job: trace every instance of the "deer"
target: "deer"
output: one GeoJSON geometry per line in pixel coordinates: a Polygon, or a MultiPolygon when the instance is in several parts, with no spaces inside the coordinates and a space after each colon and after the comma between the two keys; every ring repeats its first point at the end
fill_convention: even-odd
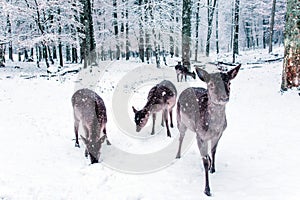
{"type": "Polygon", "coordinates": [[[205,171],[205,188],[204,192],[207,196],[211,196],[211,191],[210,193],[208,170],[211,174],[215,172],[215,156],[218,142],[227,126],[225,107],[229,101],[230,91],[230,81],[235,78],[239,71],[241,65],[239,65],[226,73],[219,72],[213,73],[209,73],[202,69],[197,67],[196,72],[199,78],[207,84],[207,89],[196,87],[190,87],[182,91],[178,99],[177,106],[177,126],[180,134],[178,151],[176,157],[178,160],[181,156],[181,148],[185,133],[188,129],[196,133],[196,138],[199,150],[202,157],[203,164],[205,171]]]}
{"type": "Polygon", "coordinates": [[[177,82],[182,82],[184,76],[186,82],[187,80],[187,76],[191,76],[194,80],[196,77],[196,75],[194,71],[192,72],[190,72],[186,66],[182,66],[180,61],[179,63],[178,61],[178,63],[175,67],[176,72],[177,76],[177,82]]]}
{"type": "Polygon", "coordinates": [[[167,129],[167,136],[171,138],[171,134],[169,128],[168,117],[168,113],[170,117],[170,124],[171,128],[175,127],[173,125],[172,110],[175,105],[176,102],[177,92],[176,88],[173,83],[167,80],[163,80],[163,81],[153,87],[149,92],[146,105],[142,109],[138,111],[133,105],[132,108],[135,115],[134,119],[136,126],[136,132],[140,132],[142,128],[146,125],[151,114],[152,114],[153,123],[152,126],[152,130],[151,135],[155,135],[155,129],[156,113],[162,111],[162,120],[161,125],[164,126],[164,121],[167,129]]]}
{"type": "Polygon", "coordinates": [[[85,152],[85,157],[91,156],[90,157],[91,164],[98,163],[100,156],[100,150],[103,143],[106,139],[107,145],[111,145],[107,137],[106,127],[107,119],[106,108],[103,100],[98,94],[91,90],[86,88],[78,90],[74,93],[71,99],[73,108],[74,116],[75,145],[75,147],[80,148],[78,137],[79,123],[80,125],[80,121],[84,131],[84,136],[80,135],[82,140],[86,147],[85,152]]]}

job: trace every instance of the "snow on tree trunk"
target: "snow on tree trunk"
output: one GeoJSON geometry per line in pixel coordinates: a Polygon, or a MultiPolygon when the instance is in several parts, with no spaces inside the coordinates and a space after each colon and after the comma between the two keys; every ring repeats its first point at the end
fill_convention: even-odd
{"type": "Polygon", "coordinates": [[[182,62],[184,66],[188,67],[189,70],[190,68],[190,51],[191,33],[191,4],[192,4],[191,0],[183,0],[182,20],[182,62]]]}
{"type": "Polygon", "coordinates": [[[81,46],[83,55],[82,54],[84,61],[84,68],[86,68],[91,65],[96,63],[96,54],[95,49],[96,51],[96,45],[94,37],[93,19],[92,16],[92,8],[91,1],[89,0],[80,0],[83,6],[83,12],[81,16],[81,23],[83,24],[84,28],[84,32],[85,36],[82,40],[81,46]]]}
{"type": "Polygon", "coordinates": [[[130,52],[129,45],[130,47],[129,36],[129,17],[128,19],[129,15],[128,0],[126,0],[126,5],[125,16],[126,20],[125,24],[126,22],[125,26],[126,42],[126,60],[129,60],[130,56],[130,52]]]}
{"type": "Polygon", "coordinates": [[[212,31],[213,26],[212,28],[213,17],[216,3],[217,0],[208,0],[207,3],[207,8],[208,6],[207,10],[208,14],[207,12],[208,20],[207,18],[208,22],[208,27],[206,43],[206,55],[208,58],[210,51],[210,42],[212,31]]]}
{"type": "Polygon", "coordinates": [[[216,34],[215,32],[216,36],[216,53],[219,54],[219,24],[218,26],[219,20],[219,4],[217,0],[216,5],[216,34]]]}
{"type": "Polygon", "coordinates": [[[239,44],[238,40],[239,36],[239,8],[240,0],[235,0],[235,4],[234,19],[234,29],[233,46],[233,63],[235,63],[235,58],[236,56],[239,52],[239,47],[238,43],[239,44]]]}
{"type": "Polygon", "coordinates": [[[116,59],[119,60],[120,58],[120,54],[121,54],[120,50],[119,41],[119,35],[118,22],[117,7],[117,0],[113,0],[113,8],[114,6],[113,17],[114,19],[113,20],[114,32],[116,40],[116,59]]]}
{"type": "MultiPolygon", "coordinates": [[[[10,20],[10,16],[8,14],[7,17],[7,22],[8,36],[11,38],[12,36],[12,27],[11,27],[12,25],[10,20]]],[[[9,58],[12,62],[13,60],[13,49],[12,42],[10,38],[9,45],[9,49],[8,47],[9,54],[9,58]]]]}
{"type": "Polygon", "coordinates": [[[273,46],[272,45],[273,40],[274,22],[275,12],[276,8],[275,10],[276,4],[276,0],[273,0],[272,9],[271,16],[270,29],[269,44],[269,53],[273,52],[272,51],[273,46]]]}
{"type": "Polygon", "coordinates": [[[144,19],[143,18],[143,11],[142,2],[144,1],[140,0],[138,1],[140,17],[139,22],[139,57],[143,63],[144,61],[145,54],[144,45],[144,28],[142,23],[144,19]]]}
{"type": "Polygon", "coordinates": [[[5,66],[4,63],[4,45],[2,44],[0,44],[0,67],[4,67],[5,66]]]}
{"type": "Polygon", "coordinates": [[[284,51],[284,62],[283,67],[282,80],[281,89],[286,90],[293,87],[299,87],[300,83],[300,0],[287,0],[286,26],[285,28],[284,51]]]}
{"type": "Polygon", "coordinates": [[[195,61],[199,60],[198,59],[199,43],[199,29],[200,13],[200,1],[197,2],[196,18],[195,34],[195,38],[196,42],[195,47],[195,61]]]}

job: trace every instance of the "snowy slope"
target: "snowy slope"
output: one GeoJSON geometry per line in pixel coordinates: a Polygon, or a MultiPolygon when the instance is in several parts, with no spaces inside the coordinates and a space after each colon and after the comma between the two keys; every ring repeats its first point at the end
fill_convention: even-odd
{"type": "MultiPolygon", "coordinates": [[[[173,199],[260,199],[265,200],[270,199],[298,199],[300,194],[299,188],[300,182],[298,168],[300,164],[300,136],[298,132],[300,108],[300,98],[296,91],[290,91],[282,95],[279,91],[281,79],[282,62],[254,65],[243,65],[243,69],[232,82],[231,99],[227,106],[228,127],[220,141],[217,152],[216,173],[210,176],[210,184],[213,197],[206,197],[203,192],[204,188],[204,177],[202,164],[199,152],[195,141],[180,160],[172,162],[169,166],[155,172],[143,174],[132,174],[119,172],[108,167],[103,163],[89,165],[89,160],[85,159],[83,146],[79,149],[74,147],[73,119],[70,99],[75,89],[82,84],[78,79],[78,75],[69,74],[64,77],[40,78],[23,79],[24,75],[35,76],[44,73],[20,62],[21,69],[9,68],[0,68],[0,119],[1,123],[0,130],[1,135],[0,144],[0,199],[124,199],[128,200],[173,199]]],[[[115,123],[112,108],[112,99],[113,93],[118,83],[130,70],[144,64],[133,62],[118,61],[109,63],[109,67],[102,76],[95,89],[103,98],[109,111],[107,129],[112,143],[119,148],[131,152],[147,153],[155,151],[169,144],[179,135],[176,128],[171,129],[172,139],[167,138],[164,129],[151,139],[143,140],[125,137],[115,123]]],[[[142,85],[132,94],[129,104],[133,104],[140,109],[144,105],[149,84],[142,85]]],[[[192,86],[205,86],[199,79],[189,81],[192,86]]],[[[133,117],[129,106],[128,113],[133,117]]],[[[155,70],[154,65],[147,65],[155,70]]],[[[171,79],[175,80],[175,73],[171,79]]]]}

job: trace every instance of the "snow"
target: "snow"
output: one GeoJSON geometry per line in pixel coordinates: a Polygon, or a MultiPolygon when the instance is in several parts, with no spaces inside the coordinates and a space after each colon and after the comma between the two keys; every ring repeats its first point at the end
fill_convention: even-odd
{"type": "MultiPolygon", "coordinates": [[[[39,77],[46,72],[44,68],[40,69],[35,68],[34,63],[7,63],[7,68],[0,68],[0,119],[1,123],[0,130],[0,199],[122,199],[131,200],[170,199],[259,199],[265,200],[298,199],[300,182],[298,168],[300,164],[300,136],[298,132],[300,108],[298,92],[293,90],[280,94],[282,62],[242,65],[242,69],[231,84],[231,97],[226,109],[228,125],[219,143],[216,158],[216,173],[210,175],[211,198],[204,195],[204,172],[199,152],[195,141],[179,160],[175,160],[176,148],[174,152],[174,161],[159,170],[155,170],[150,173],[125,173],[110,168],[105,162],[111,148],[104,145],[102,163],[90,165],[90,161],[84,157],[84,146],[80,140],[81,148],[75,148],[72,107],[70,99],[77,87],[93,83],[94,79],[87,83],[80,79],[80,75],[68,74],[62,77],[39,77]]],[[[147,65],[133,61],[116,61],[102,64],[109,67],[99,73],[101,77],[94,89],[105,101],[108,112],[107,130],[109,139],[113,145],[125,151],[141,154],[156,152],[164,148],[178,138],[178,131],[176,127],[171,130],[172,138],[168,138],[165,129],[156,130],[156,135],[152,136],[146,131],[140,135],[132,131],[132,138],[122,133],[114,115],[112,99],[120,81],[130,70],[142,66],[157,70],[154,65],[147,65]]],[[[126,85],[129,95],[127,105],[129,118],[124,120],[134,128],[132,104],[139,109],[146,103],[147,93],[151,87],[151,83],[156,84],[157,80],[146,81],[142,83],[133,79],[134,85],[126,85]]],[[[241,57],[242,63],[248,63],[247,58],[253,58],[262,52],[246,53],[241,57]]],[[[198,78],[187,83],[192,86],[206,86],[198,78]]],[[[175,70],[170,79],[175,83],[176,75],[175,70]]],[[[185,88],[176,85],[179,93],[185,88]]],[[[160,125],[160,115],[157,115],[157,124],[160,125]]],[[[176,126],[176,115],[174,110],[174,125],[176,126]]],[[[152,119],[147,123],[150,130],[152,119]]],[[[92,70],[97,74],[97,69],[92,70]]]]}

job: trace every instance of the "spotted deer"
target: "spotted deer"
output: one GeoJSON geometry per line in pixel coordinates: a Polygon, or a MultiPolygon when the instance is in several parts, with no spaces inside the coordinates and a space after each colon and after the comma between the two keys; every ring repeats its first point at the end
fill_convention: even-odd
{"type": "Polygon", "coordinates": [[[79,123],[81,122],[84,132],[84,136],[80,135],[82,140],[86,146],[85,155],[86,157],[90,156],[91,163],[97,163],[100,157],[100,151],[102,143],[106,140],[108,146],[110,143],[107,138],[106,127],[107,120],[106,109],[104,102],[100,96],[96,93],[88,89],[80,89],[74,93],[71,99],[74,113],[74,128],[76,140],[75,143],[75,147],[80,147],[78,139],[78,135],[79,123]]]}
{"type": "Polygon", "coordinates": [[[211,195],[210,191],[208,171],[210,170],[211,174],[215,172],[215,156],[218,142],[227,126],[225,107],[226,103],[228,103],[230,94],[230,81],[235,78],[241,66],[239,65],[225,74],[220,72],[210,74],[204,70],[196,67],[196,72],[199,78],[207,84],[207,89],[196,87],[190,87],[184,90],[180,95],[177,104],[177,125],[180,133],[179,142],[179,146],[176,158],[180,158],[181,154],[181,146],[187,129],[188,129],[196,133],[197,144],[201,154],[205,171],[205,189],[204,193],[209,196],[211,195]],[[211,154],[212,160],[209,155],[209,154],[211,154]]]}
{"type": "Polygon", "coordinates": [[[146,125],[151,114],[152,114],[153,122],[151,135],[155,134],[155,127],[156,113],[162,111],[162,120],[161,125],[164,126],[164,121],[167,129],[167,136],[171,137],[171,134],[169,129],[168,120],[168,113],[170,117],[170,125],[172,129],[173,127],[172,110],[175,105],[176,102],[177,92],[176,88],[173,83],[167,80],[164,80],[155,86],[150,90],[148,95],[147,102],[143,109],[138,111],[132,106],[133,111],[135,115],[134,120],[136,124],[136,131],[138,132],[146,125]]]}

